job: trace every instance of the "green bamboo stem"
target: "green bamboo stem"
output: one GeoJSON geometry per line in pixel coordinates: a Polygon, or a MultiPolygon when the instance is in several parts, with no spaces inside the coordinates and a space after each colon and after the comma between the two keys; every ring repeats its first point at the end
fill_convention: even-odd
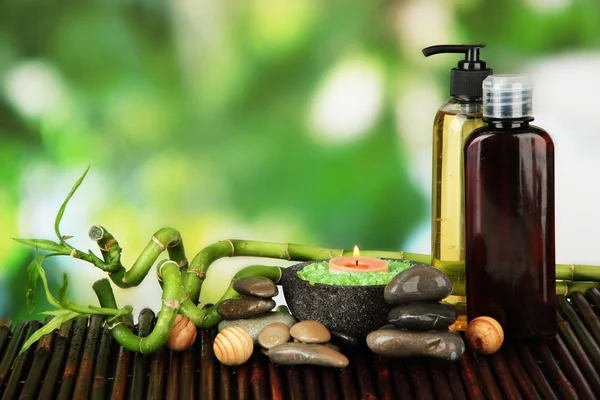
{"type": "Polygon", "coordinates": [[[94,225],[89,232],[90,239],[96,241],[105,259],[105,264],[111,266],[116,263],[116,267],[110,274],[111,280],[118,286],[122,288],[127,288],[139,285],[146,276],[154,263],[163,251],[167,250],[170,259],[178,264],[178,267],[186,268],[188,262],[186,257],[182,239],[179,232],[175,229],[166,227],[157,231],[129,270],[126,270],[121,263],[120,258],[121,249],[118,242],[114,238],[106,229],[98,225],[94,225]]]}
{"type": "MultiPolygon", "coordinates": [[[[112,327],[113,336],[117,342],[123,346],[127,350],[144,353],[153,353],[165,344],[174,325],[176,315],[180,307],[179,298],[181,283],[181,277],[179,271],[179,266],[176,262],[169,260],[162,260],[158,266],[164,281],[164,287],[162,299],[162,306],[155,325],[151,333],[146,337],[141,337],[132,332],[123,323],[117,323],[112,327]]],[[[117,305],[110,283],[105,278],[94,283],[93,287],[102,306],[112,308],[117,305]]]]}
{"type": "MultiPolygon", "coordinates": [[[[276,243],[245,240],[224,240],[210,245],[199,252],[190,263],[185,284],[185,289],[192,302],[197,303],[199,298],[201,287],[208,269],[213,262],[223,257],[246,256],[263,257],[299,261],[323,260],[343,255],[353,255],[353,250],[330,249],[289,243],[276,243]]],[[[367,251],[361,251],[361,255],[412,260],[420,262],[430,263],[431,256],[405,252],[367,251]]]]}

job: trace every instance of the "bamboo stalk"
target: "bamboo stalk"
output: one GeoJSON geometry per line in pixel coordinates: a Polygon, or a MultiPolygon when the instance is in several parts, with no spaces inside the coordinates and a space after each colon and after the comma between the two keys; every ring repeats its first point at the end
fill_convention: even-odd
{"type": "Polygon", "coordinates": [[[595,342],[593,337],[585,327],[570,304],[569,304],[564,296],[560,295],[555,298],[560,311],[569,322],[585,349],[596,369],[600,369],[600,346],[595,342]]]}
{"type": "Polygon", "coordinates": [[[253,397],[255,399],[264,399],[268,398],[267,382],[266,381],[265,370],[260,359],[261,355],[259,351],[255,351],[252,355],[250,360],[251,376],[250,381],[252,389],[253,397]]]}
{"type": "Polygon", "coordinates": [[[573,331],[568,321],[563,318],[561,314],[557,311],[558,328],[562,337],[564,338],[567,346],[577,362],[583,373],[592,387],[596,390],[600,390],[600,376],[585,351],[579,340],[573,331]]]}
{"type": "MultiPolygon", "coordinates": [[[[595,400],[596,398],[591,388],[567,348],[560,335],[557,335],[555,340],[550,341],[549,345],[552,352],[568,378],[573,385],[575,387],[580,398],[584,400],[595,400]]],[[[600,393],[600,388],[598,388],[596,392],[600,393]]]]}
{"type": "Polygon", "coordinates": [[[164,397],[164,384],[165,358],[166,350],[163,348],[152,354],[150,362],[150,371],[148,384],[147,399],[150,400],[162,400],[164,397]]]}
{"type": "Polygon", "coordinates": [[[455,363],[449,363],[445,369],[446,376],[455,400],[467,400],[466,394],[462,383],[460,377],[458,370],[455,363]]]}
{"type": "MultiPolygon", "coordinates": [[[[375,375],[377,382],[377,387],[379,390],[380,399],[385,400],[389,400],[393,399],[393,395],[392,386],[390,378],[390,372],[387,360],[385,357],[379,355],[375,355],[373,360],[374,364],[375,375]]],[[[325,397],[328,399],[330,397],[325,397]]]]}
{"type": "Polygon", "coordinates": [[[396,396],[396,398],[409,400],[413,398],[408,380],[402,363],[400,359],[391,359],[390,362],[392,372],[394,392],[396,396]]]}
{"type": "Polygon", "coordinates": [[[588,329],[596,341],[596,343],[600,343],[600,322],[597,315],[594,311],[581,292],[573,292],[570,297],[575,304],[588,329]]]}
{"type": "Polygon", "coordinates": [[[540,397],[533,383],[527,374],[522,365],[515,354],[512,346],[507,346],[504,350],[504,354],[507,361],[510,369],[512,372],[516,382],[526,400],[536,400],[540,398],[540,397]]]}
{"type": "Polygon", "coordinates": [[[97,345],[100,334],[101,325],[103,321],[103,317],[98,315],[94,315],[89,318],[89,324],[82,357],[79,366],[79,370],[75,384],[74,395],[74,399],[85,399],[89,398],[92,377],[97,345]]]}
{"type": "Polygon", "coordinates": [[[459,360],[460,366],[460,370],[461,374],[469,399],[484,399],[484,397],[470,353],[466,351],[459,360]]]}
{"type": "MultiPolygon", "coordinates": [[[[21,383],[21,378],[26,365],[28,364],[32,356],[33,350],[31,347],[24,352],[18,355],[15,361],[3,395],[2,400],[7,400],[15,398],[18,395],[21,383]]],[[[43,325],[40,321],[35,320],[28,322],[23,339],[25,341],[36,331],[43,325]]]]}
{"type": "Polygon", "coordinates": [[[435,362],[431,362],[428,369],[434,392],[436,400],[453,400],[454,398],[453,394],[447,381],[446,376],[439,363],[435,362]]]}
{"type": "Polygon", "coordinates": [[[248,363],[245,363],[236,367],[237,392],[238,393],[237,398],[239,400],[247,400],[251,399],[250,376],[250,371],[248,363]]]}
{"type": "Polygon", "coordinates": [[[356,379],[358,383],[360,397],[363,399],[376,398],[372,378],[370,373],[370,369],[367,363],[365,352],[356,353],[353,361],[356,379]]]}
{"type": "MultiPolygon", "coordinates": [[[[180,306],[179,299],[181,284],[181,280],[178,264],[173,261],[167,260],[161,260],[158,267],[162,273],[164,284],[161,309],[152,332],[146,337],[142,338],[135,334],[124,324],[114,324],[112,330],[114,339],[125,348],[130,351],[140,352],[145,354],[152,353],[162,347],[167,341],[175,322],[175,318],[180,306]]],[[[106,279],[102,279],[93,283],[93,288],[99,300],[102,307],[115,308],[116,302],[110,283],[106,279]]]]}
{"type": "Polygon", "coordinates": [[[596,310],[600,310],[600,290],[597,288],[591,288],[586,292],[586,296],[590,302],[592,304],[593,304],[596,310]]]}
{"type": "Polygon", "coordinates": [[[510,370],[501,352],[495,352],[491,357],[492,368],[497,379],[500,384],[501,389],[504,394],[505,398],[518,400],[522,399],[510,370]]]}
{"type": "Polygon", "coordinates": [[[194,398],[195,390],[195,378],[194,380],[195,367],[194,367],[192,354],[190,350],[181,352],[181,373],[180,394],[179,398],[183,400],[190,400],[194,398]]]}
{"type": "Polygon", "coordinates": [[[77,371],[80,359],[86,330],[88,322],[88,317],[79,317],[76,321],[72,335],[67,361],[62,375],[59,393],[57,398],[60,400],[64,400],[71,399],[75,383],[77,371]]]}
{"type": "Polygon", "coordinates": [[[433,390],[429,382],[426,369],[421,360],[414,360],[409,369],[408,374],[411,380],[413,388],[416,388],[415,392],[420,400],[434,400],[433,390]]]}
{"type": "MultiPolygon", "coordinates": [[[[336,400],[341,399],[336,385],[334,371],[330,368],[321,368],[319,374],[321,377],[321,386],[323,389],[323,397],[328,400],[336,400]]],[[[282,397],[278,397],[277,400],[282,400],[282,397]]],[[[272,400],[276,400],[273,395],[272,400]]]]}
{"type": "Polygon", "coordinates": [[[213,349],[213,336],[211,330],[201,330],[201,350],[200,373],[200,398],[204,400],[215,400],[215,357],[213,349]]]}
{"type": "MultiPolygon", "coordinates": [[[[45,335],[39,340],[34,353],[34,358],[24,385],[19,396],[21,399],[33,398],[35,395],[39,385],[49,357],[52,351],[52,345],[55,335],[54,331],[45,335]]],[[[52,319],[52,315],[45,318],[44,325],[46,325],[52,319]]]]}
{"type": "Polygon", "coordinates": [[[542,360],[549,374],[562,396],[560,397],[567,399],[574,400],[579,398],[572,384],[568,380],[556,362],[549,349],[545,343],[535,343],[535,347],[538,354],[542,360]]]}
{"type": "Polygon", "coordinates": [[[491,369],[488,363],[488,359],[486,357],[478,356],[476,359],[476,364],[485,397],[489,400],[499,400],[503,399],[501,392],[496,383],[491,369]]]}
{"type": "Polygon", "coordinates": [[[305,391],[306,398],[318,400],[322,398],[321,394],[320,381],[317,376],[317,370],[315,367],[308,365],[304,365],[299,368],[304,379],[305,391]]]}
{"type": "Polygon", "coordinates": [[[38,396],[38,400],[46,400],[55,399],[54,393],[55,391],[55,387],[59,379],[58,378],[63,368],[64,363],[67,356],[70,339],[70,334],[74,324],[72,319],[61,324],[57,336],[55,340],[51,358],[38,396]]]}
{"type": "MultiPolygon", "coordinates": [[[[128,376],[130,372],[130,367],[133,354],[121,345],[119,345],[118,350],[113,383],[111,391],[111,400],[124,400],[127,394],[128,382],[128,376]]],[[[112,328],[114,339],[114,329],[123,327],[123,329],[132,330],[133,328],[131,324],[124,324],[112,328]]]]}
{"type": "MultiPolygon", "coordinates": [[[[287,367],[285,368],[288,385],[289,395],[290,400],[300,400],[304,398],[303,393],[304,389],[299,369],[293,366],[291,367],[287,367]]],[[[242,399],[244,397],[240,397],[239,392],[240,389],[238,385],[238,399],[242,399]]]]}
{"type": "Polygon", "coordinates": [[[530,377],[534,383],[539,393],[543,399],[558,400],[558,398],[554,392],[539,366],[530,349],[527,345],[520,345],[518,348],[518,352],[521,356],[521,360],[525,363],[525,368],[528,372],[530,377]]]}
{"type": "Polygon", "coordinates": [[[17,354],[24,335],[26,331],[27,325],[27,321],[22,320],[17,324],[13,334],[9,342],[6,350],[0,363],[0,389],[9,377],[11,372],[11,368],[14,360],[17,354]]]}
{"type": "Polygon", "coordinates": [[[107,380],[108,365],[111,353],[111,347],[113,343],[112,336],[108,325],[105,324],[102,331],[100,342],[98,350],[97,359],[94,370],[94,380],[92,386],[92,392],[91,396],[92,400],[102,400],[106,397],[105,395],[107,380]]]}
{"type": "MultiPolygon", "coordinates": [[[[220,379],[220,383],[219,392],[220,400],[232,400],[234,397],[234,389],[233,385],[232,372],[231,368],[221,363],[220,364],[220,369],[219,373],[220,379]]],[[[275,399],[274,395],[272,399],[275,399]]]]}
{"type": "MultiPolygon", "coordinates": [[[[141,353],[136,353],[134,356],[131,379],[129,397],[130,400],[141,400],[144,395],[146,374],[148,369],[149,356],[141,353]]],[[[147,337],[151,331],[154,324],[155,317],[154,312],[150,309],[146,308],[141,310],[138,319],[138,330],[137,334],[141,338],[147,337]]]]}
{"type": "Polygon", "coordinates": [[[173,351],[169,351],[169,367],[167,375],[167,382],[165,400],[178,400],[179,396],[180,381],[179,377],[180,373],[180,352],[173,351]]]}
{"type": "Polygon", "coordinates": [[[0,362],[3,358],[3,355],[4,345],[8,338],[11,332],[12,323],[13,323],[12,319],[3,317],[4,318],[0,318],[0,362]]]}

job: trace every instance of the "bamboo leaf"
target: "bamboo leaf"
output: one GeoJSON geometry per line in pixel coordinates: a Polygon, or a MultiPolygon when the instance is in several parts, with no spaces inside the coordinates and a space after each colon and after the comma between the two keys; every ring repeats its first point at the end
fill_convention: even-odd
{"type": "Polygon", "coordinates": [[[48,302],[58,308],[62,308],[59,303],[54,297],[50,291],[48,285],[47,278],[45,272],[42,267],[41,264],[44,258],[55,255],[57,254],[52,254],[45,257],[36,258],[36,266],[37,268],[45,290],[46,297],[48,302]]]}
{"type": "Polygon", "coordinates": [[[59,328],[61,324],[71,319],[81,315],[81,314],[71,311],[70,312],[63,314],[58,315],[45,325],[32,334],[29,338],[23,345],[17,357],[27,350],[30,346],[36,342],[43,336],[51,332],[55,329],[59,328]]]}
{"type": "Polygon", "coordinates": [[[36,250],[36,258],[28,265],[27,270],[27,276],[26,299],[29,313],[33,312],[35,305],[35,294],[37,283],[39,276],[39,271],[37,267],[37,263],[41,261],[38,260],[37,248],[36,250]]]}
{"type": "Polygon", "coordinates": [[[89,170],[91,166],[88,166],[81,177],[77,180],[58,211],[55,221],[55,225],[54,226],[56,235],[62,243],[64,242],[63,235],[61,235],[59,227],[61,221],[65,210],[68,203],[71,198],[83,181],[89,170]]]}
{"type": "Polygon", "coordinates": [[[50,240],[42,239],[28,239],[14,238],[12,239],[20,243],[34,248],[38,248],[44,250],[55,252],[62,254],[69,254],[71,249],[68,249],[64,246],[60,244],[50,240]]]}
{"type": "Polygon", "coordinates": [[[68,299],[67,301],[66,296],[68,285],[68,278],[67,274],[63,274],[63,284],[61,288],[59,288],[58,293],[58,302],[62,308],[68,308],[68,299]]]}

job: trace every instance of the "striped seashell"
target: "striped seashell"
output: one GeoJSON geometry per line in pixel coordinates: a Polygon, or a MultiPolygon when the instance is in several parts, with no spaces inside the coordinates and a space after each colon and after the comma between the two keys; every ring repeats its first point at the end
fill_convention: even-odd
{"type": "Polygon", "coordinates": [[[230,327],[222,330],[215,338],[213,348],[216,358],[225,365],[234,366],[240,365],[246,362],[250,357],[253,351],[254,344],[252,338],[244,329],[237,327],[230,327]]]}

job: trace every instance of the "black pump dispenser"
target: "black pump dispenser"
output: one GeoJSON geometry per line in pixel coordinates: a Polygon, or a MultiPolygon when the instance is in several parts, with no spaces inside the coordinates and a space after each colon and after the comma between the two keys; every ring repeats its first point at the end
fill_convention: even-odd
{"type": "Polygon", "coordinates": [[[466,59],[459,61],[457,68],[451,69],[450,93],[452,96],[469,100],[482,98],[482,84],[484,79],[488,76],[493,74],[492,69],[487,68],[486,62],[480,59],[480,49],[486,46],[482,44],[475,44],[471,45],[437,45],[428,47],[422,50],[423,53],[426,57],[437,54],[454,53],[464,53],[466,59]]]}

